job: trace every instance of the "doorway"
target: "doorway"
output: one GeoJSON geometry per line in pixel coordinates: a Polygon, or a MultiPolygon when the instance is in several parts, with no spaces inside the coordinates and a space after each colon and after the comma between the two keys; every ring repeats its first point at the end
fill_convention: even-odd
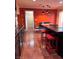
{"type": "Polygon", "coordinates": [[[26,26],[26,31],[33,30],[34,30],[34,11],[30,11],[26,10],[25,12],[25,16],[26,26]]]}

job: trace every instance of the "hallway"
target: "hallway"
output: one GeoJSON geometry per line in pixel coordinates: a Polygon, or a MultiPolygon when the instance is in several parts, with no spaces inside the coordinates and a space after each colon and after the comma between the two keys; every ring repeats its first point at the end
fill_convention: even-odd
{"type": "Polygon", "coordinates": [[[22,53],[20,59],[61,59],[57,54],[49,55],[45,49],[43,47],[42,49],[41,40],[41,33],[37,32],[33,32],[32,30],[30,31],[29,29],[29,31],[25,33],[24,38],[23,46],[22,51],[22,53]]]}

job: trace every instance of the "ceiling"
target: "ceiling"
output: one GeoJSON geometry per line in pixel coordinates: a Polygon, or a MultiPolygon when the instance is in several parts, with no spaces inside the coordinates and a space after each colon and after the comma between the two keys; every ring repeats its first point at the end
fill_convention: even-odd
{"type": "Polygon", "coordinates": [[[60,2],[64,0],[35,0],[37,1],[29,0],[18,0],[16,1],[20,9],[21,8],[26,8],[39,9],[62,9],[63,8],[63,4],[64,3],[60,2]]]}

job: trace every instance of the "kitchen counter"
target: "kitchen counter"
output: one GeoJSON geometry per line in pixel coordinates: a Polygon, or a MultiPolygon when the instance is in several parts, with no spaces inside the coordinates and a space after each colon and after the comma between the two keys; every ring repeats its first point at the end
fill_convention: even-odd
{"type": "Polygon", "coordinates": [[[48,25],[49,26],[44,25],[40,25],[40,27],[45,29],[46,31],[46,33],[50,33],[50,35],[52,35],[60,39],[63,39],[63,32],[60,32],[56,29],[58,28],[53,27],[48,25]]]}
{"type": "MultiPolygon", "coordinates": [[[[57,43],[56,48],[57,46],[56,51],[57,49],[57,54],[61,56],[62,58],[63,56],[63,32],[56,31],[58,30],[54,27],[52,27],[48,25],[40,25],[41,28],[44,28],[46,34],[48,34],[53,37],[55,37],[56,43],[57,43]]],[[[52,44],[51,47],[53,47],[52,44]]],[[[52,39],[53,41],[53,38],[52,39]]],[[[53,42],[52,41],[52,43],[53,43],[53,42]]],[[[49,46],[48,45],[48,47],[49,47],[49,46]]]]}

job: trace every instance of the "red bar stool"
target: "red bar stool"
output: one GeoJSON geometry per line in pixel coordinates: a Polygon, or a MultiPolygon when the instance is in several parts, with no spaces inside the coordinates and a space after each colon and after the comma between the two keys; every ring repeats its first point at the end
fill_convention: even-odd
{"type": "Polygon", "coordinates": [[[55,37],[50,35],[50,34],[45,35],[47,36],[46,48],[47,50],[50,54],[55,52],[57,48],[56,43],[56,38],[55,37]]]}
{"type": "Polygon", "coordinates": [[[47,34],[48,41],[49,40],[55,39],[55,37],[50,35],[51,34],[47,34]]]}

